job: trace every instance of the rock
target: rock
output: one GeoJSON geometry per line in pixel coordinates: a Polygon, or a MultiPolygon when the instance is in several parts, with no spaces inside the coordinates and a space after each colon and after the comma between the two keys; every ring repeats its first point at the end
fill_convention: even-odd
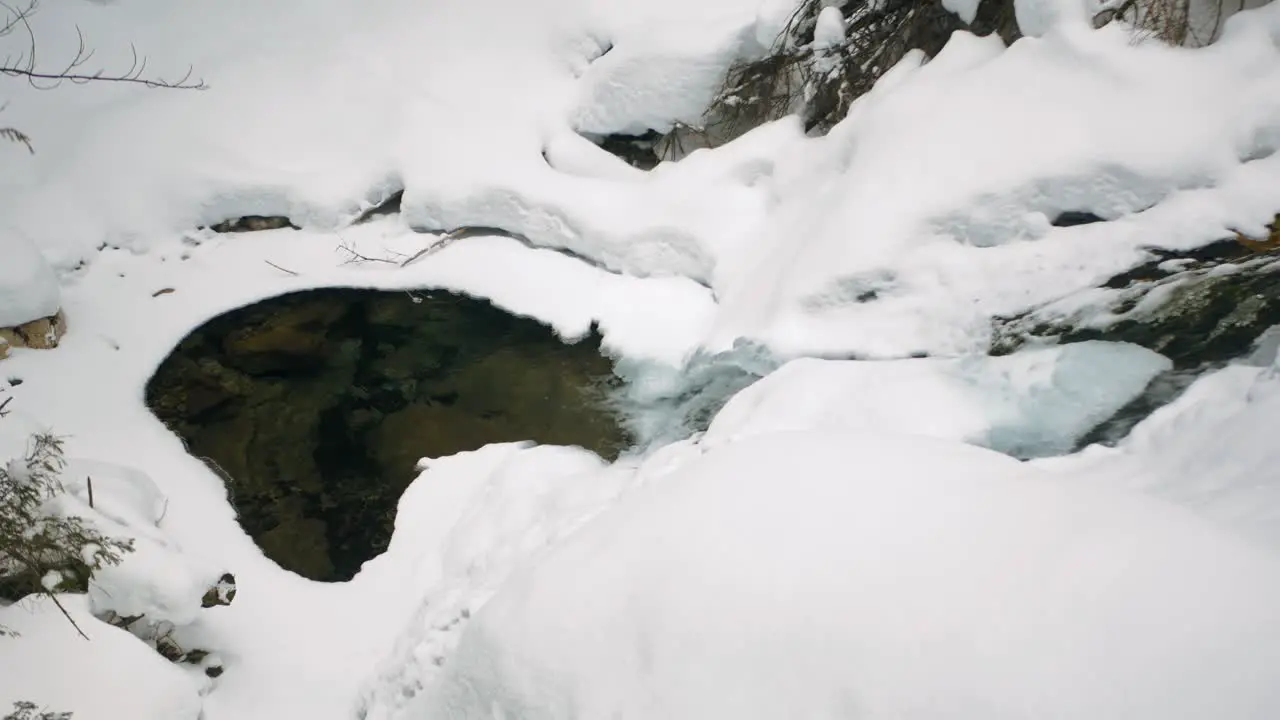
{"type": "Polygon", "coordinates": [[[1101,222],[1105,222],[1105,219],[1089,211],[1065,211],[1060,213],[1050,221],[1052,226],[1059,227],[1071,227],[1101,222]]]}
{"type": "Polygon", "coordinates": [[[1228,240],[1210,247],[1217,256],[1206,256],[1206,249],[1181,255],[1163,254],[1160,258],[1108,280],[1103,286],[998,323],[993,354],[1009,353],[1029,339],[1075,342],[1094,339],[1134,343],[1168,356],[1179,370],[1228,361],[1247,353],[1255,339],[1280,319],[1280,247],[1259,254],[1228,240]],[[1082,300],[1093,295],[1097,300],[1082,300]]]}
{"type": "Polygon", "coordinates": [[[10,350],[15,347],[25,347],[35,349],[51,349],[57,347],[66,330],[66,321],[64,313],[60,309],[55,315],[34,320],[15,327],[0,328],[0,359],[7,357],[10,350]]]}
{"type": "Polygon", "coordinates": [[[209,226],[214,232],[225,233],[251,232],[289,228],[297,230],[298,226],[294,225],[288,217],[282,216],[267,216],[249,215],[238,218],[228,220],[209,226]]]}
{"type": "Polygon", "coordinates": [[[1239,235],[1188,251],[1176,252],[1153,249],[1151,260],[1108,279],[1098,287],[1076,293],[1015,317],[998,319],[993,330],[992,355],[1008,354],[1027,344],[1104,340],[1134,343],[1160,353],[1173,361],[1173,369],[1157,377],[1140,396],[1084,438],[1079,447],[1095,442],[1112,443],[1125,436],[1133,426],[1175,398],[1202,374],[1249,355],[1265,332],[1280,323],[1280,235],[1280,215],[1268,239],[1250,239],[1239,235]]]}
{"type": "Polygon", "coordinates": [[[230,573],[224,573],[215,584],[208,589],[203,596],[201,606],[206,609],[218,606],[226,606],[231,604],[237,593],[234,575],[230,573]]]}
{"type": "Polygon", "coordinates": [[[607,135],[600,137],[587,137],[604,150],[616,156],[632,166],[642,170],[650,170],[660,163],[657,150],[658,144],[663,140],[663,135],[652,129],[640,135],[618,134],[607,135]]]}

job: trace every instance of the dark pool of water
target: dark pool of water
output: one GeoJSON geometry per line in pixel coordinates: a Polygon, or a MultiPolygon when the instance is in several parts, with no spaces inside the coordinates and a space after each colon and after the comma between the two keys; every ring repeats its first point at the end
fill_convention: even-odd
{"type": "Polygon", "coordinates": [[[416,459],[476,449],[488,443],[528,439],[547,444],[581,445],[611,459],[630,443],[606,397],[617,381],[596,336],[568,346],[541,323],[507,313],[484,301],[441,291],[411,293],[327,288],[277,297],[215,317],[183,340],[159,368],[146,389],[150,409],[224,477],[243,526],[269,557],[288,569],[315,580],[345,580],[388,545],[398,497],[413,478],[416,459]]]}

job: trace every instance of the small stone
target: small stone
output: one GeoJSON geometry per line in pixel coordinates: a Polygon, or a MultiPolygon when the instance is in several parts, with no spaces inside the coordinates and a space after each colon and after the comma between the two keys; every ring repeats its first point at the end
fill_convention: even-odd
{"type": "Polygon", "coordinates": [[[230,573],[224,573],[216,583],[207,590],[202,598],[202,608],[207,608],[230,605],[237,593],[234,575],[230,573]]]}

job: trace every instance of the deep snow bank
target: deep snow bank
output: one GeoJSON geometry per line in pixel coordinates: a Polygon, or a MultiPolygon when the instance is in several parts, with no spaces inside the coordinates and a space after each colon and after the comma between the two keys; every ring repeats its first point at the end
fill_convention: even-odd
{"type": "Polygon", "coordinates": [[[1280,365],[1276,365],[1275,332],[1251,362],[1232,365],[1198,379],[1182,395],[1141,422],[1114,448],[1095,446],[1071,456],[1035,461],[1038,466],[1093,484],[1138,490],[1187,506],[1208,519],[1235,530],[1273,552],[1280,547],[1280,481],[1274,469],[1280,466],[1280,449],[1270,432],[1280,414],[1280,365]]]}
{"type": "Polygon", "coordinates": [[[519,718],[903,718],[1265,718],[1280,712],[1280,573],[1272,561],[1177,509],[1148,499],[1056,480],[992,452],[949,442],[864,432],[858,434],[776,433],[716,450],[630,496],[500,590],[470,626],[443,680],[403,717],[519,718]]]}
{"type": "Polygon", "coordinates": [[[57,277],[47,263],[40,250],[24,238],[0,230],[0,327],[12,327],[56,313],[59,306],[59,295],[57,277]]]}

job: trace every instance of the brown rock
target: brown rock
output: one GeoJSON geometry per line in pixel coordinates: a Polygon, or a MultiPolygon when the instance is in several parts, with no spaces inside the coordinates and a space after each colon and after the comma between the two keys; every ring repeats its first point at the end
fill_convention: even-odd
{"type": "Polygon", "coordinates": [[[57,347],[66,329],[65,314],[60,310],[55,315],[31,321],[15,327],[0,328],[0,359],[6,357],[12,347],[28,347],[34,349],[49,349],[57,347]]]}

